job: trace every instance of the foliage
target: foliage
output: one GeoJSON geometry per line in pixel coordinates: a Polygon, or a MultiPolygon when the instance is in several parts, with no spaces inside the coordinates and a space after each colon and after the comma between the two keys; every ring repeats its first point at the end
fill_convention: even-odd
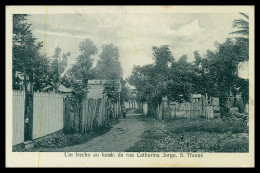
{"type": "Polygon", "coordinates": [[[150,119],[146,120],[149,125],[149,127],[142,137],[143,138],[132,147],[126,151],[133,152],[249,152],[249,146],[248,127],[244,121],[240,120],[229,119],[225,120],[217,119],[213,119],[209,120],[205,119],[196,119],[192,120],[186,119],[182,119],[170,121],[161,121],[150,119]]]}
{"type": "Polygon", "coordinates": [[[243,100],[245,103],[249,103],[249,79],[246,79],[238,78],[236,82],[236,86],[240,87],[239,88],[238,92],[240,92],[243,100]]]}
{"type": "MultiPolygon", "coordinates": [[[[197,120],[189,121],[187,120],[185,124],[174,126],[176,127],[171,130],[171,133],[178,133],[191,132],[195,132],[202,131],[210,133],[229,133],[227,132],[236,133],[248,133],[247,122],[239,119],[231,119],[207,120],[199,119],[197,120]]],[[[184,122],[186,120],[180,120],[184,122]]]]}
{"type": "Polygon", "coordinates": [[[235,19],[233,22],[232,28],[233,26],[233,28],[237,28],[239,30],[229,33],[232,34],[237,34],[248,39],[249,35],[249,16],[247,14],[243,13],[240,12],[240,13],[243,17],[245,19],[235,19]]]}
{"type": "MultiPolygon", "coordinates": [[[[207,85],[206,92],[210,95],[220,96],[220,106],[225,109],[226,105],[227,98],[235,87],[241,87],[238,85],[242,84],[239,82],[238,71],[239,63],[245,61],[245,55],[244,49],[241,43],[237,40],[231,39],[227,39],[224,43],[220,44],[216,44],[217,48],[216,52],[209,51],[207,52],[205,61],[202,61],[201,72],[203,76],[206,76],[206,79],[204,83],[206,87],[207,85]]],[[[245,87],[243,91],[246,91],[245,87]]]]}
{"type": "Polygon", "coordinates": [[[121,86],[120,97],[121,104],[123,104],[124,101],[128,102],[129,101],[133,99],[134,99],[132,95],[131,96],[131,92],[130,87],[129,88],[126,84],[128,83],[124,80],[122,78],[120,81],[121,86]]]}
{"type": "Polygon", "coordinates": [[[157,104],[161,102],[162,97],[167,96],[170,100],[175,101],[181,102],[184,100],[189,100],[191,93],[195,92],[193,88],[197,73],[196,70],[196,66],[192,65],[193,64],[187,62],[188,57],[184,54],[177,62],[173,57],[168,47],[169,46],[163,46],[159,47],[153,47],[154,52],[153,55],[155,62],[154,64],[144,65],[143,67],[139,66],[134,66],[132,74],[128,80],[130,84],[135,86],[137,91],[137,98],[141,101],[147,101],[150,105],[153,104],[152,106],[157,106],[157,104]]]}
{"type": "Polygon", "coordinates": [[[104,85],[104,91],[103,91],[111,102],[116,103],[121,97],[121,101],[124,100],[128,100],[128,88],[126,88],[125,83],[122,78],[122,69],[121,64],[119,61],[119,55],[118,48],[112,44],[107,44],[102,46],[102,52],[99,57],[100,57],[100,59],[97,63],[96,67],[92,69],[93,77],[94,79],[103,80],[107,80],[107,81],[104,85]],[[119,87],[119,81],[120,81],[122,88],[122,92],[120,92],[119,87]]]}
{"type": "Polygon", "coordinates": [[[148,102],[152,100],[155,104],[159,103],[162,97],[166,95],[166,85],[169,62],[170,64],[174,59],[168,47],[169,46],[161,46],[159,47],[153,47],[153,58],[156,62],[153,64],[144,65],[143,67],[139,66],[134,66],[134,68],[131,75],[128,80],[131,85],[135,86],[135,87],[137,91],[137,99],[140,101],[144,101],[148,102]]]}
{"type": "Polygon", "coordinates": [[[50,71],[51,71],[50,59],[41,55],[41,59],[42,59],[38,64],[39,68],[34,72],[34,81],[33,85],[34,91],[41,91],[39,92],[45,91],[43,92],[52,90],[52,82],[51,75],[50,71]]]}
{"type": "Polygon", "coordinates": [[[88,132],[90,133],[82,134],[78,133],[70,134],[66,135],[60,131],[61,132],[56,133],[53,135],[45,137],[39,140],[34,143],[34,147],[32,148],[24,149],[26,148],[18,148],[12,151],[17,152],[31,152],[44,151],[48,152],[50,151],[54,151],[58,148],[62,148],[64,147],[82,144],[96,137],[104,134],[110,130],[111,128],[112,127],[108,125],[102,127],[97,130],[93,131],[88,132]]]}
{"type": "MultiPolygon", "coordinates": [[[[33,112],[33,94],[34,89],[38,90],[43,88],[45,85],[39,85],[39,82],[48,83],[44,81],[46,80],[36,81],[35,75],[45,70],[44,63],[46,60],[40,55],[40,50],[42,46],[42,42],[37,42],[37,38],[33,36],[31,29],[31,24],[28,23],[27,20],[28,15],[22,14],[13,14],[13,23],[12,56],[12,69],[13,73],[12,77],[14,81],[12,85],[13,89],[19,89],[22,84],[25,92],[24,117],[24,119],[28,119],[27,123],[25,123],[24,130],[25,131],[24,136],[25,140],[32,140],[32,128],[33,124],[32,120],[33,112]],[[34,86],[35,83],[38,83],[37,87],[40,87],[36,89],[34,86]]],[[[41,77],[45,77],[43,72],[41,77]]]]}
{"type": "Polygon", "coordinates": [[[45,138],[37,143],[35,147],[41,149],[41,147],[48,148],[59,148],[81,144],[90,140],[93,138],[103,134],[107,132],[112,128],[110,127],[104,127],[100,128],[94,132],[90,132],[86,134],[81,134],[77,133],[65,135],[63,133],[58,136],[53,136],[46,138],[45,138]]]}
{"type": "MultiPolygon", "coordinates": [[[[12,54],[13,66],[13,89],[18,89],[19,87],[19,83],[21,79],[17,79],[17,76],[15,76],[16,72],[20,73],[21,75],[24,79],[22,79],[23,85],[24,83],[25,90],[27,93],[27,84],[29,84],[30,82],[31,88],[34,81],[34,79],[35,73],[39,73],[39,71],[44,70],[44,63],[41,63],[46,61],[40,54],[40,50],[42,46],[42,42],[37,42],[37,40],[33,35],[31,30],[31,26],[32,25],[27,22],[28,15],[22,14],[14,14],[13,17],[13,37],[12,44],[13,50],[12,54]]],[[[38,89],[39,90],[41,88],[37,88],[36,90],[38,89]]]]}
{"type": "Polygon", "coordinates": [[[180,57],[180,59],[176,62],[172,62],[170,70],[168,75],[167,88],[167,94],[168,98],[172,101],[176,101],[180,103],[184,100],[189,101],[191,96],[191,94],[197,93],[199,91],[196,91],[195,86],[198,84],[197,81],[198,76],[197,71],[197,67],[187,62],[187,55],[184,55],[180,57]]]}
{"type": "Polygon", "coordinates": [[[116,103],[119,99],[120,94],[119,93],[119,89],[120,85],[118,81],[112,80],[107,81],[104,85],[104,89],[103,93],[105,93],[108,98],[112,103],[116,103]]]}
{"type": "Polygon", "coordinates": [[[58,88],[61,83],[61,75],[65,70],[67,66],[67,58],[72,54],[69,52],[65,54],[63,53],[61,58],[61,50],[58,46],[57,48],[56,46],[54,54],[52,57],[52,60],[50,66],[51,66],[50,70],[50,74],[52,82],[52,86],[53,90],[57,92],[58,88]]]}
{"type": "Polygon", "coordinates": [[[197,50],[196,49],[193,53],[195,60],[195,64],[198,68],[201,64],[202,60],[202,58],[197,50]]]}
{"type": "Polygon", "coordinates": [[[96,74],[95,78],[97,79],[114,80],[119,80],[122,76],[122,69],[121,64],[119,61],[119,55],[118,48],[112,44],[102,45],[102,52],[100,55],[100,59],[97,63],[97,65],[94,69],[96,74]]]}
{"type": "Polygon", "coordinates": [[[153,86],[152,82],[155,82],[151,80],[153,75],[153,70],[154,66],[151,64],[149,65],[145,65],[142,67],[138,65],[139,66],[134,66],[132,73],[132,75],[128,78],[128,82],[136,88],[137,92],[137,100],[143,102],[143,101],[147,101],[154,96],[152,95],[154,84],[153,86]]]}
{"type": "MultiPolygon", "coordinates": [[[[220,107],[226,109],[227,105],[227,99],[235,88],[239,88],[239,92],[242,93],[244,101],[248,98],[248,89],[247,82],[238,77],[238,70],[240,62],[248,61],[249,57],[248,48],[249,44],[248,39],[248,21],[240,19],[238,20],[234,20],[233,27],[239,28],[239,31],[233,33],[241,34],[246,37],[238,37],[235,39],[228,38],[224,43],[216,43],[216,51],[212,51],[208,50],[205,57],[200,56],[198,51],[193,51],[195,61],[192,63],[187,62],[188,56],[184,54],[176,62],[167,46],[153,47],[153,59],[156,61],[152,64],[142,66],[135,66],[130,77],[128,78],[130,84],[136,87],[137,91],[137,97],[139,101],[144,101],[158,104],[163,96],[167,96],[172,101],[182,102],[184,100],[189,100],[191,94],[199,93],[200,94],[207,94],[210,96],[216,96],[220,97],[220,107]]],[[[241,13],[247,20],[248,18],[247,14],[241,13]]]]}
{"type": "Polygon", "coordinates": [[[72,91],[71,95],[80,103],[87,93],[88,85],[88,80],[93,79],[94,77],[94,73],[92,68],[93,60],[91,57],[97,53],[98,49],[90,39],[84,39],[79,45],[79,49],[81,53],[78,57],[77,57],[75,65],[74,63],[70,69],[69,69],[61,80],[62,84],[67,87],[71,87],[73,91],[72,91]]]}
{"type": "MultiPolygon", "coordinates": [[[[164,46],[157,47],[153,47],[153,58],[155,61],[155,66],[154,70],[156,70],[156,73],[160,74],[160,77],[165,77],[165,74],[167,74],[167,70],[169,65],[167,65],[173,61],[174,61],[174,57],[172,55],[171,51],[170,51],[168,46],[166,45],[162,45],[164,46]]],[[[162,80],[164,80],[163,78],[162,80]]]]}

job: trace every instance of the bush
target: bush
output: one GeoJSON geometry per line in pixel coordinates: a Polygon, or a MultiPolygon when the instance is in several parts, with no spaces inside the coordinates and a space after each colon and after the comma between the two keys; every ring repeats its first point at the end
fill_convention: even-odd
{"type": "Polygon", "coordinates": [[[94,131],[91,131],[85,134],[76,133],[72,134],[65,135],[64,133],[60,133],[59,135],[54,136],[46,137],[35,143],[35,148],[60,148],[64,147],[69,146],[80,144],[86,142],[94,137],[101,135],[109,131],[112,128],[109,126],[104,126],[106,127],[102,127],[94,131]]]}
{"type": "Polygon", "coordinates": [[[160,139],[156,142],[156,147],[157,151],[172,152],[248,152],[249,148],[248,137],[245,137],[237,135],[232,135],[230,132],[221,134],[217,133],[195,132],[188,132],[184,134],[179,134],[171,136],[171,138],[167,137],[160,139]]]}
{"type": "Polygon", "coordinates": [[[167,121],[161,121],[150,119],[147,123],[148,130],[143,134],[142,140],[137,143],[127,151],[138,152],[182,152],[249,152],[249,146],[248,127],[245,121],[241,119],[235,119],[231,118],[223,119],[205,119],[201,118],[199,119],[182,119],[167,121]]]}
{"type": "Polygon", "coordinates": [[[186,121],[181,123],[180,122],[178,126],[173,126],[172,130],[171,131],[172,133],[176,133],[193,132],[203,131],[211,133],[224,133],[228,132],[235,133],[246,133],[248,132],[248,128],[246,122],[242,120],[229,120],[213,119],[207,120],[199,119],[201,120],[196,120],[186,121]]]}

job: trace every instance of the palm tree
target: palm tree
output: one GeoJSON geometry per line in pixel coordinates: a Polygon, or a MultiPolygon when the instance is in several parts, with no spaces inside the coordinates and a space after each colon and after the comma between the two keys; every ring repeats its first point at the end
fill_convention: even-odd
{"type": "Polygon", "coordinates": [[[230,34],[234,34],[239,35],[236,39],[237,43],[240,45],[242,50],[240,57],[244,60],[239,63],[239,67],[237,69],[237,74],[239,70],[245,68],[243,67],[248,66],[249,54],[249,17],[247,14],[240,12],[244,19],[235,19],[232,26],[233,28],[237,28],[237,30],[233,32],[229,33],[230,34]]]}
{"type": "Polygon", "coordinates": [[[242,36],[247,39],[249,38],[249,16],[247,14],[240,12],[240,14],[246,19],[235,19],[233,22],[232,28],[233,26],[233,28],[237,28],[239,30],[229,33],[232,34],[238,34],[242,36]]]}

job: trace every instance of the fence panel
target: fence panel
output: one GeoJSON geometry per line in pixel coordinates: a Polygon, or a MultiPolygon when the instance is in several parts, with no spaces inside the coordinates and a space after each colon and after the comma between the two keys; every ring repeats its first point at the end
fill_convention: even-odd
{"type": "Polygon", "coordinates": [[[63,132],[67,134],[70,133],[72,133],[74,129],[74,125],[73,127],[74,124],[73,119],[74,117],[72,115],[72,104],[68,97],[66,98],[64,98],[63,101],[64,105],[63,106],[63,110],[64,114],[63,121],[64,126],[63,128],[63,132]]]}
{"type": "Polygon", "coordinates": [[[12,131],[12,146],[16,145],[17,144],[22,143],[24,140],[24,112],[25,96],[24,92],[18,91],[13,91],[12,106],[12,131]]]}
{"type": "MultiPolygon", "coordinates": [[[[80,116],[77,114],[73,114],[73,119],[77,117],[78,115],[80,126],[80,128],[75,130],[82,133],[85,133],[89,131],[94,130],[102,126],[106,123],[107,119],[107,117],[105,109],[105,100],[100,98],[98,100],[90,99],[84,99],[82,102],[82,109],[80,113],[81,114],[80,116]]],[[[72,119],[66,114],[69,114],[68,111],[65,111],[64,120],[64,122],[66,129],[73,129],[73,127],[68,127],[72,124],[67,121],[71,121],[72,119]]],[[[67,110],[67,108],[65,107],[71,106],[67,101],[64,109],[67,110]]]]}
{"type": "Polygon", "coordinates": [[[173,109],[171,115],[172,113],[172,117],[174,116],[179,117],[192,118],[196,118],[202,115],[203,113],[203,105],[202,101],[198,101],[197,99],[192,99],[191,102],[185,102],[181,103],[173,102],[172,104],[174,105],[172,109],[173,109]]]}
{"type": "Polygon", "coordinates": [[[34,93],[33,124],[33,139],[34,139],[53,133],[62,129],[63,127],[63,99],[62,95],[58,94],[50,93],[41,93],[37,92],[35,93],[34,93]]]}
{"type": "MultiPolygon", "coordinates": [[[[58,94],[50,93],[45,93],[35,92],[33,100],[33,132],[32,136],[34,140],[35,139],[55,132],[63,128],[63,99],[62,95],[58,94]]],[[[13,146],[20,143],[24,142],[24,113],[25,99],[25,95],[24,91],[13,91],[12,108],[13,106],[13,119],[12,123],[13,135],[13,146]]]]}

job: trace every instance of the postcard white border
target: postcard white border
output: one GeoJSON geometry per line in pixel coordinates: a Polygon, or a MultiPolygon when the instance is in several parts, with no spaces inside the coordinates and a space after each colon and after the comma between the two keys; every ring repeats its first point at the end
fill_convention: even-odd
{"type": "Polygon", "coordinates": [[[64,157],[64,152],[12,152],[12,89],[11,85],[12,79],[12,14],[46,14],[46,6],[6,6],[6,166],[9,167],[254,167],[254,161],[254,101],[254,61],[255,55],[254,38],[254,28],[255,10],[254,6],[48,6],[47,8],[48,14],[65,13],[116,13],[118,14],[127,12],[128,13],[233,13],[244,12],[249,13],[250,25],[250,57],[249,61],[250,101],[249,108],[250,114],[249,125],[250,129],[249,138],[249,153],[203,153],[203,158],[179,158],[175,159],[167,158],[136,158],[122,158],[118,157],[113,159],[109,158],[75,158],[77,157],[70,158],[64,157]]]}

